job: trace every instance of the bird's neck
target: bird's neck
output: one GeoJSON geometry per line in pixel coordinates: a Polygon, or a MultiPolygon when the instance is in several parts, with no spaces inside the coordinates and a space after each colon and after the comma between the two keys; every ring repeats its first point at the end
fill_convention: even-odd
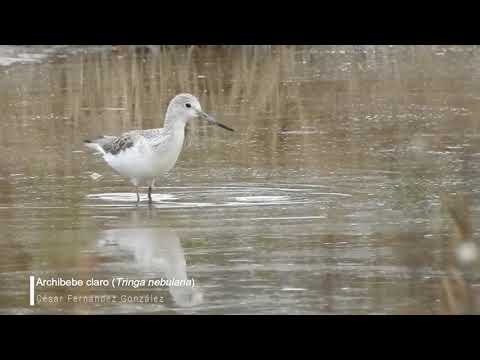
{"type": "Polygon", "coordinates": [[[166,121],[164,125],[165,128],[170,132],[184,132],[185,129],[186,121],[183,121],[183,119],[176,117],[178,116],[172,115],[174,116],[170,115],[170,117],[167,111],[166,121]]]}
{"type": "MultiPolygon", "coordinates": [[[[185,134],[185,122],[181,121],[170,121],[164,124],[165,132],[169,143],[176,148],[180,148],[182,147],[185,134]]],[[[175,119],[169,119],[172,120],[177,120],[175,119]]]]}
{"type": "Polygon", "coordinates": [[[177,136],[181,134],[183,135],[185,131],[185,124],[182,122],[176,122],[165,125],[165,128],[168,134],[169,133],[177,136]]]}

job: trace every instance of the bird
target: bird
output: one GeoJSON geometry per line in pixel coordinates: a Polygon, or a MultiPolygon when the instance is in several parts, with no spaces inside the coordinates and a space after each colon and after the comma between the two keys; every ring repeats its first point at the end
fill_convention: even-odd
{"type": "Polygon", "coordinates": [[[235,130],[219,122],[215,118],[203,111],[199,100],[193,95],[186,93],[182,93],[175,96],[170,102],[166,111],[163,128],[159,128],[128,131],[118,136],[104,135],[92,140],[84,140],[84,145],[99,152],[107,164],[116,172],[122,176],[128,178],[135,187],[137,198],[137,205],[140,201],[139,188],[142,184],[148,183],[148,198],[150,205],[152,201],[152,189],[157,178],[166,175],[175,165],[183,147],[185,132],[185,127],[188,122],[195,119],[201,119],[229,131],[235,130]]]}

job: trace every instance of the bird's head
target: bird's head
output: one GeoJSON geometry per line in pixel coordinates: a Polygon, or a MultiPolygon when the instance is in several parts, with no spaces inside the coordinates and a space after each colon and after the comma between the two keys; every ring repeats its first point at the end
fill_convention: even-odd
{"type": "Polygon", "coordinates": [[[196,97],[190,94],[185,93],[177,95],[171,100],[167,110],[167,119],[171,117],[176,121],[180,121],[185,124],[189,121],[194,119],[198,119],[205,120],[212,124],[216,125],[230,131],[234,131],[233,129],[216,121],[214,118],[202,110],[200,103],[196,97]]]}

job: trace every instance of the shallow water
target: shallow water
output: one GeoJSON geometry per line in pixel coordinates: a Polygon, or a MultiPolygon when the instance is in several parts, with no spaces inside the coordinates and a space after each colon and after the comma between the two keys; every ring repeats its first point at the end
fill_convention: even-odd
{"type": "Polygon", "coordinates": [[[473,46],[410,46],[72,47],[0,47],[0,109],[3,115],[0,136],[0,314],[63,313],[293,314],[407,314],[478,313],[480,291],[479,262],[475,252],[478,241],[478,180],[480,153],[480,48],[473,46]],[[147,205],[145,193],[138,207],[133,187],[81,144],[83,139],[102,134],[118,134],[128,129],[161,127],[167,103],[178,91],[196,94],[206,110],[237,131],[232,133],[198,122],[188,125],[185,148],[173,172],[157,182],[152,206],[147,205]],[[116,295],[117,303],[37,303],[29,307],[29,275],[44,278],[85,279],[173,279],[194,280],[194,286],[36,288],[36,295],[67,296],[116,295]],[[142,296],[148,294],[161,298],[162,302],[118,301],[122,296],[142,296]],[[464,244],[470,259],[457,253],[464,244]]]}

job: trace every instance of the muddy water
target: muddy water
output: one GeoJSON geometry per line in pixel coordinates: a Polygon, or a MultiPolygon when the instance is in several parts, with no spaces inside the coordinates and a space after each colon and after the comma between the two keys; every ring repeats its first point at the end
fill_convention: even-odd
{"type": "Polygon", "coordinates": [[[2,115],[0,141],[0,313],[16,314],[59,313],[92,314],[96,313],[263,314],[403,314],[478,313],[480,289],[476,252],[478,239],[478,177],[480,169],[480,48],[471,46],[400,46],[100,47],[65,47],[0,48],[0,110],[2,115]],[[198,96],[205,110],[236,130],[233,134],[198,122],[188,125],[185,148],[173,172],[158,182],[152,207],[144,201],[137,207],[132,186],[81,145],[83,139],[102,134],[115,135],[130,129],[161,127],[167,103],[178,92],[190,92],[198,96]],[[87,287],[35,287],[35,306],[29,306],[29,276],[42,279],[104,279],[110,286],[87,287]],[[136,286],[134,280],[163,280],[184,280],[184,285],[136,286]],[[119,278],[133,280],[127,285],[113,288],[110,283],[119,278]],[[64,298],[57,303],[44,303],[38,295],[64,298]],[[110,303],[91,300],[93,295],[114,298],[110,303]],[[157,297],[158,302],[146,302],[146,296],[157,297]]]}

